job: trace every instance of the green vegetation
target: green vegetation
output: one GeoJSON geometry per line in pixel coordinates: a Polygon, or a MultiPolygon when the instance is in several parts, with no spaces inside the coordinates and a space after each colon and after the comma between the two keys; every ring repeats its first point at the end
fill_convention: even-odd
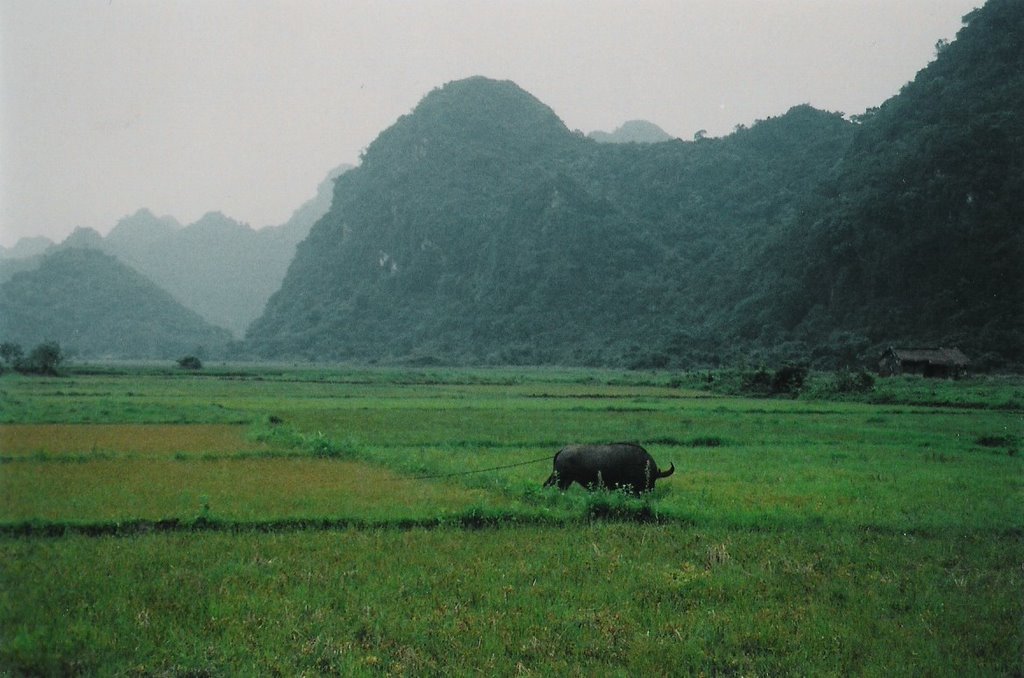
{"type": "Polygon", "coordinates": [[[723,395],[751,373],[684,373],[565,369],[494,370],[279,368],[208,365],[201,373],[164,368],[71,368],[61,377],[2,376],[0,390],[0,672],[39,674],[173,673],[518,674],[1012,674],[1022,669],[1021,598],[1024,382],[1015,377],[939,382],[917,378],[882,379],[866,390],[855,377],[809,372],[796,390],[754,398],[723,395]],[[540,489],[560,444],[622,440],[641,441],[661,464],[674,462],[677,472],[646,497],[540,489]]]}
{"type": "Polygon", "coordinates": [[[353,530],[259,534],[184,533],[127,538],[3,541],[5,579],[16,581],[20,615],[5,618],[3,658],[8,665],[48,673],[338,673],[343,675],[430,674],[652,675],[713,673],[918,675],[925,673],[1012,674],[1019,666],[1019,566],[1019,548],[1008,541],[956,536],[945,540],[899,535],[842,533],[811,543],[799,532],[772,533],[601,523],[572,529],[393,531],[353,530]]]}

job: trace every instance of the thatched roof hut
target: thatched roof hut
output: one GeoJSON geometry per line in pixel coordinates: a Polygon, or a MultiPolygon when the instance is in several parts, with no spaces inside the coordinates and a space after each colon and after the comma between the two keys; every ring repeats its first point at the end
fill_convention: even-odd
{"type": "Polygon", "coordinates": [[[890,347],[882,354],[879,364],[879,375],[886,376],[905,374],[920,374],[926,377],[958,378],[966,375],[970,360],[957,348],[898,348],[890,347]]]}

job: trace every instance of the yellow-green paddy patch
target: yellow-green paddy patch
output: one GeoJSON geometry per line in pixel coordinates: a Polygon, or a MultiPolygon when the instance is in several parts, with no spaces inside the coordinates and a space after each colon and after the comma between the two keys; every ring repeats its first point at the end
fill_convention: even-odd
{"type": "Polygon", "coordinates": [[[174,459],[92,459],[78,463],[5,463],[0,479],[0,522],[40,521],[82,522],[137,519],[194,518],[200,515],[240,521],[297,518],[358,518],[364,520],[431,517],[479,504],[497,505],[483,490],[406,478],[382,468],[351,461],[305,458],[179,460],[174,459]]]}
{"type": "Polygon", "coordinates": [[[272,451],[276,447],[270,442],[259,442],[247,439],[245,425],[204,424],[10,424],[0,426],[0,454],[9,457],[32,455],[80,455],[92,453],[103,453],[160,455],[182,453],[213,453],[222,454],[243,451],[272,451]]]}

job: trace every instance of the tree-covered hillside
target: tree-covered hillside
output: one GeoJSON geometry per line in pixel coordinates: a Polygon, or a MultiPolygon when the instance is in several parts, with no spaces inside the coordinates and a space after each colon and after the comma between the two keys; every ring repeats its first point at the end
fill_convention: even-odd
{"type": "Polygon", "coordinates": [[[688,328],[707,334],[701,316],[739,295],[738,265],[842,155],[853,127],[840,117],[803,106],[725,139],[648,145],[603,145],[570,132],[550,109],[512,83],[473,77],[434,91],[368,148],[361,166],[338,181],[333,207],[300,246],[286,280],[248,336],[252,347],[264,356],[502,362],[633,363],[651,361],[692,360],[695,344],[683,335],[688,328]]]}
{"type": "Polygon", "coordinates": [[[1024,3],[993,0],[966,18],[963,30],[899,95],[854,121],[804,105],[720,139],[639,144],[600,144],[569,131],[550,109],[512,83],[473,78],[437,89],[369,146],[361,166],[338,181],[332,208],[300,246],[286,279],[246,338],[256,355],[338,359],[694,366],[743,359],[828,365],[872,362],[886,344],[957,344],[985,367],[1024,363],[1022,252],[1024,42],[1021,38],[1024,3]]]}
{"type": "Polygon", "coordinates": [[[232,338],[227,331],[209,324],[194,312],[187,310],[149,280],[111,256],[92,249],[66,248],[47,254],[35,270],[18,273],[0,287],[0,339],[29,346],[45,341],[57,341],[67,352],[86,357],[150,358],[174,358],[201,349],[214,353],[221,351],[232,338]]]}
{"type": "Polygon", "coordinates": [[[895,97],[864,116],[842,165],[821,186],[815,203],[776,248],[767,268],[784,283],[765,287],[782,292],[769,302],[781,308],[795,334],[816,344],[839,332],[859,337],[862,345],[887,340],[906,344],[959,346],[985,364],[1024,363],[1024,4],[1016,0],[993,0],[968,16],[955,42],[939,45],[937,58],[895,97]]]}

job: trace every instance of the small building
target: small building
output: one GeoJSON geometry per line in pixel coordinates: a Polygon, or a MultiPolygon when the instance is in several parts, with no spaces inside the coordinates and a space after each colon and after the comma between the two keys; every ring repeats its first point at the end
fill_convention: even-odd
{"type": "Polygon", "coordinates": [[[966,376],[970,360],[957,348],[914,348],[910,349],[889,347],[882,355],[879,364],[879,376],[890,376],[904,374],[918,374],[925,377],[940,378],[958,378],[966,376]]]}

